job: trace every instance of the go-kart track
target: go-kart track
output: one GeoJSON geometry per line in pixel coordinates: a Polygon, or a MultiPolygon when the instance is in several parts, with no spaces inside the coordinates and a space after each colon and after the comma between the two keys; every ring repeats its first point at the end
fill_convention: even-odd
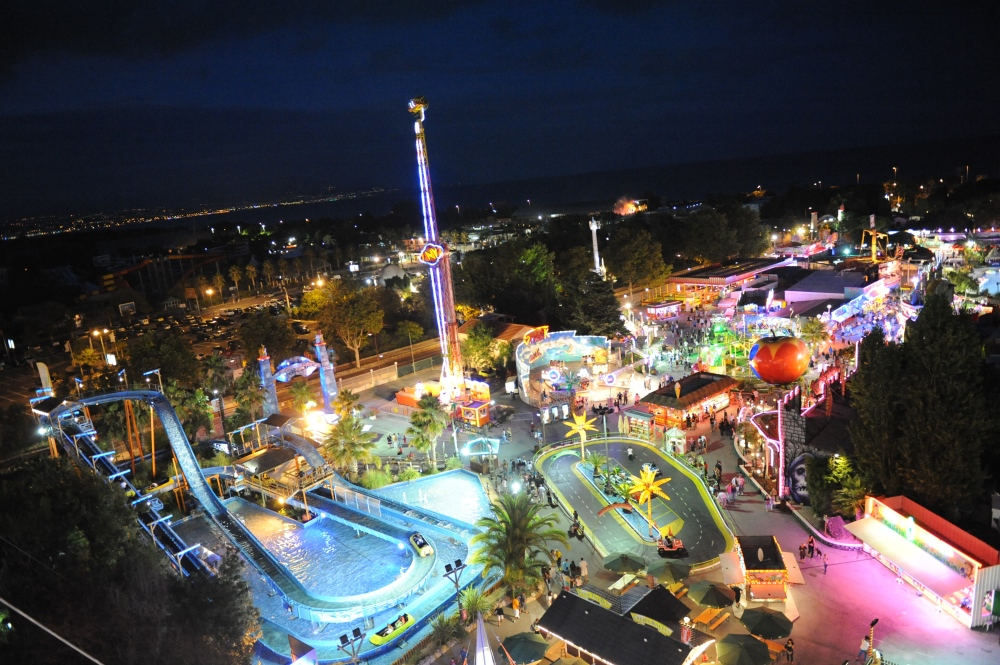
{"type": "MultiPolygon", "coordinates": [[[[654,464],[663,473],[657,477],[672,479],[661,487],[670,499],[654,498],[652,504],[653,521],[664,533],[669,528],[673,536],[682,539],[687,555],[683,560],[694,565],[709,563],[733,546],[732,534],[725,525],[721,514],[701,480],[647,443],[631,439],[611,437],[608,442],[608,451],[612,461],[637,478],[644,463],[654,464]],[[627,449],[632,448],[635,459],[628,461],[627,449]]],[[[638,530],[627,524],[614,509],[598,518],[598,513],[610,503],[585,476],[590,468],[580,465],[580,445],[569,442],[541,453],[536,461],[536,466],[569,512],[577,511],[585,530],[604,554],[627,552],[639,554],[652,563],[658,556],[656,544],[648,535],[648,528],[644,519],[637,522],[642,525],[638,530]]],[[[601,439],[588,441],[587,451],[605,452],[605,441],[601,439]]],[[[645,513],[644,505],[633,509],[645,513]]]]}

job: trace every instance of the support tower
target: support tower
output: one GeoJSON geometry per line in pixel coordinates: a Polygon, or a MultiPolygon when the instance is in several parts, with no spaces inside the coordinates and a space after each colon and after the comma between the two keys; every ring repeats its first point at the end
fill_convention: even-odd
{"type": "Polygon", "coordinates": [[[409,101],[409,110],[415,117],[416,148],[424,225],[425,244],[418,259],[428,266],[429,275],[442,356],[442,386],[446,389],[449,400],[455,396],[453,392],[464,380],[463,368],[454,301],[454,295],[448,246],[439,238],[429,170],[429,164],[425,134],[423,125],[427,103],[423,97],[409,101]]]}

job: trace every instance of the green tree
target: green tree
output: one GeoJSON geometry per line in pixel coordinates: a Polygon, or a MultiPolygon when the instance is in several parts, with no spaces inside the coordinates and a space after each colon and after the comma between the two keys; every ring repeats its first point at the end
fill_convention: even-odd
{"type": "Polygon", "coordinates": [[[361,368],[360,350],[369,343],[369,336],[378,334],[384,327],[384,311],[380,303],[378,291],[375,287],[368,287],[357,290],[344,286],[334,280],[329,282],[321,289],[314,291],[314,298],[319,302],[316,317],[325,335],[338,337],[346,347],[354,352],[356,367],[361,368]]]}
{"type": "Polygon", "coordinates": [[[365,431],[363,422],[351,414],[340,418],[323,442],[323,451],[336,467],[347,469],[352,479],[357,479],[359,463],[373,464],[380,469],[382,460],[375,452],[375,434],[365,431]]]}
{"type": "Polygon", "coordinates": [[[212,420],[210,403],[208,398],[201,388],[192,390],[186,389],[180,386],[177,381],[171,379],[164,391],[182,424],[185,432],[190,440],[196,440],[198,431],[203,428],[207,431],[212,432],[212,420]]]}
{"type": "Polygon", "coordinates": [[[225,279],[221,272],[216,272],[212,280],[212,287],[214,291],[214,296],[220,303],[224,301],[225,297],[226,280],[225,279]]]}
{"type": "Polygon", "coordinates": [[[469,623],[475,621],[477,615],[489,616],[493,611],[500,599],[499,592],[490,593],[486,590],[480,587],[472,585],[461,591],[459,598],[460,607],[465,611],[469,623]]]}
{"type": "Polygon", "coordinates": [[[733,230],[738,247],[737,254],[742,257],[758,257],[770,248],[770,240],[765,229],[761,224],[758,212],[737,202],[732,202],[721,207],[721,212],[725,215],[728,227],[733,230]]]}
{"type": "Polygon", "coordinates": [[[865,496],[869,493],[860,476],[851,476],[845,479],[841,487],[833,492],[832,503],[837,512],[846,517],[858,518],[864,511],[865,496]]]}
{"type": "Polygon", "coordinates": [[[358,416],[363,409],[360,403],[360,397],[355,393],[349,389],[344,389],[339,391],[334,401],[334,407],[336,414],[342,418],[349,416],[358,416]]]}
{"type": "Polygon", "coordinates": [[[90,348],[86,348],[76,353],[76,360],[82,368],[86,368],[90,370],[91,377],[93,378],[96,369],[105,365],[100,353],[90,348]]]}
{"type": "Polygon", "coordinates": [[[244,346],[251,355],[258,353],[262,347],[266,348],[271,358],[281,359],[287,356],[293,347],[295,336],[286,319],[274,316],[266,311],[260,311],[251,315],[249,319],[243,322],[237,333],[244,346]]]}
{"type": "Polygon", "coordinates": [[[438,398],[432,395],[426,395],[418,401],[418,409],[410,416],[410,426],[407,430],[407,434],[413,438],[413,445],[423,452],[429,452],[431,471],[437,471],[437,441],[449,423],[449,416],[443,409],[438,398]]]}
{"type": "Polygon", "coordinates": [[[456,303],[478,309],[502,312],[523,321],[537,321],[542,311],[551,311],[556,304],[555,256],[540,242],[532,243],[522,238],[505,242],[496,247],[465,253],[460,264],[453,265],[453,275],[456,303]]]}
{"type": "Polygon", "coordinates": [[[560,318],[567,328],[576,330],[578,334],[611,337],[625,333],[621,307],[610,282],[603,280],[599,274],[589,270],[579,282],[564,283],[560,298],[560,318]]]}
{"type": "Polygon", "coordinates": [[[182,385],[190,387],[195,385],[199,374],[199,364],[188,341],[172,330],[160,335],[147,335],[140,338],[127,349],[126,365],[130,377],[141,377],[143,373],[156,369],[160,369],[163,380],[172,379],[177,381],[182,385]]]}
{"type": "Polygon", "coordinates": [[[851,403],[859,417],[849,425],[849,430],[860,473],[867,483],[877,491],[891,495],[899,494],[903,488],[899,465],[905,455],[906,442],[898,438],[900,421],[905,411],[896,396],[896,391],[901,389],[903,354],[896,344],[887,344],[881,328],[877,327],[861,341],[858,351],[858,367],[850,382],[851,403]]]}
{"type": "Polygon", "coordinates": [[[686,240],[686,253],[691,258],[706,263],[717,263],[739,254],[741,248],[736,230],[731,228],[725,216],[712,208],[704,206],[689,216],[687,221],[686,240]]]}
{"type": "Polygon", "coordinates": [[[806,483],[809,499],[809,503],[816,513],[820,515],[830,515],[833,489],[828,478],[829,469],[828,458],[820,457],[807,458],[806,469],[806,483]]]}
{"type": "Polygon", "coordinates": [[[462,344],[462,358],[465,365],[478,370],[485,371],[494,369],[500,361],[505,350],[501,340],[495,340],[493,328],[488,324],[479,320],[469,331],[466,339],[462,344]]]}
{"type": "Polygon", "coordinates": [[[275,268],[274,264],[270,261],[265,261],[262,266],[261,271],[269,286],[273,285],[273,279],[275,275],[275,268]]]}
{"type": "Polygon", "coordinates": [[[649,232],[643,229],[634,230],[624,229],[616,233],[608,249],[606,262],[610,272],[629,286],[629,298],[633,297],[633,284],[654,283],[665,280],[671,269],[664,263],[661,244],[653,240],[649,232]]]}
{"type": "Polygon", "coordinates": [[[292,382],[289,391],[292,397],[293,407],[296,411],[302,412],[303,416],[307,413],[310,404],[316,405],[314,392],[305,380],[292,382]]]}
{"type": "Polygon", "coordinates": [[[821,320],[816,317],[809,317],[801,321],[799,328],[799,337],[808,344],[822,346],[829,340],[830,336],[829,332],[826,326],[821,320]]]}
{"type": "Polygon", "coordinates": [[[250,420],[254,420],[261,416],[264,400],[264,391],[259,377],[256,372],[246,369],[239,379],[234,383],[235,397],[238,407],[246,413],[250,420]]]}
{"type": "Polygon", "coordinates": [[[244,277],[243,271],[239,265],[234,264],[228,269],[228,274],[236,289],[237,299],[239,296],[239,283],[244,277]]]}
{"type": "Polygon", "coordinates": [[[411,360],[413,357],[413,340],[415,337],[418,341],[424,336],[424,329],[416,322],[408,320],[402,320],[397,323],[396,330],[401,339],[405,337],[409,346],[411,354],[411,360]]]}
{"type": "Polygon", "coordinates": [[[245,268],[245,272],[246,278],[250,280],[254,291],[257,289],[256,284],[256,279],[258,274],[256,266],[252,263],[248,263],[245,268]]]}
{"type": "MultiPolygon", "coordinates": [[[[225,556],[217,575],[181,577],[167,565],[164,555],[140,536],[135,510],[116,484],[110,484],[62,459],[37,459],[0,471],[0,572],[5,596],[51,629],[104,662],[126,665],[165,665],[181,662],[196,665],[242,665],[249,661],[260,619],[236,555],[225,556]]],[[[0,644],[0,662],[48,664],[78,662],[75,655],[15,614],[7,618],[14,627],[6,644],[0,644]]]]}
{"type": "Polygon", "coordinates": [[[203,361],[204,379],[203,384],[208,393],[213,395],[217,393],[223,397],[232,385],[232,373],[225,358],[219,352],[215,352],[203,361]]]}
{"type": "Polygon", "coordinates": [[[557,542],[566,545],[565,532],[557,528],[557,519],[554,514],[542,515],[540,504],[533,504],[526,493],[519,492],[515,494],[504,494],[493,504],[492,515],[478,520],[476,525],[484,530],[474,535],[470,541],[474,548],[473,561],[484,565],[484,573],[499,572],[503,583],[510,595],[533,590],[541,580],[541,569],[547,559],[550,544],[557,542]]]}

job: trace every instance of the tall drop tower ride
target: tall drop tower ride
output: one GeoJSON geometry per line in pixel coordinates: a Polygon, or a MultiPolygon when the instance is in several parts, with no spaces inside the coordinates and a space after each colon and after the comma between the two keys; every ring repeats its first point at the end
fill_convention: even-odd
{"type": "Polygon", "coordinates": [[[423,125],[427,103],[424,98],[414,98],[409,103],[409,110],[415,117],[416,148],[424,227],[425,244],[418,259],[428,266],[431,289],[442,356],[442,384],[450,401],[456,396],[455,389],[464,382],[463,368],[454,301],[454,295],[448,247],[439,237],[430,176],[426,139],[423,125]]]}

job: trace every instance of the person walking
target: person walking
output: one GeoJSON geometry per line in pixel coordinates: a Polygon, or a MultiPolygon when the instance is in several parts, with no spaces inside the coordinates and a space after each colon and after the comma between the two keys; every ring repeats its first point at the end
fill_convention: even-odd
{"type": "Polygon", "coordinates": [[[792,638],[790,638],[785,642],[784,652],[786,657],[789,662],[794,662],[794,642],[792,638]]]}
{"type": "Polygon", "coordinates": [[[865,635],[862,640],[857,657],[856,657],[855,661],[859,661],[864,662],[867,658],[868,654],[871,644],[867,635],[865,635]]]}
{"type": "Polygon", "coordinates": [[[806,555],[807,549],[807,547],[805,543],[799,545],[800,562],[804,561],[806,555]]]}
{"type": "Polygon", "coordinates": [[[556,562],[557,568],[562,568],[562,553],[558,548],[555,552],[556,562]]]}
{"type": "Polygon", "coordinates": [[[828,555],[824,553],[822,557],[824,574],[827,574],[828,564],[828,555]]]}
{"type": "Polygon", "coordinates": [[[580,570],[581,577],[584,584],[588,583],[589,575],[589,565],[586,559],[581,558],[579,566],[580,570]]]}
{"type": "Polygon", "coordinates": [[[526,597],[523,591],[518,594],[519,606],[527,612],[526,601],[526,597]]]}
{"type": "Polygon", "coordinates": [[[495,615],[497,616],[498,626],[504,622],[504,611],[502,606],[498,606],[495,611],[495,615]]]}
{"type": "Polygon", "coordinates": [[[519,619],[520,613],[520,607],[521,607],[519,598],[515,596],[511,602],[512,608],[514,612],[514,620],[519,619]]]}
{"type": "Polygon", "coordinates": [[[815,543],[814,539],[812,535],[810,535],[807,541],[807,546],[809,557],[810,559],[814,558],[815,552],[815,543]]]}

